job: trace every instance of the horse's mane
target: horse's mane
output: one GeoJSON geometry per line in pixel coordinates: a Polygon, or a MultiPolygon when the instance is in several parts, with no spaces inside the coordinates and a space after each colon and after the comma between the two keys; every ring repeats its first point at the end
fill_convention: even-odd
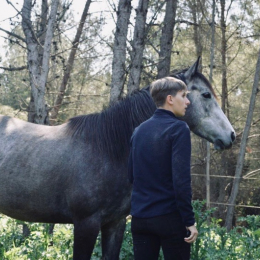
{"type": "MultiPolygon", "coordinates": [[[[67,127],[67,133],[69,136],[82,138],[87,142],[91,144],[93,148],[100,153],[106,154],[113,160],[120,161],[128,156],[130,145],[130,138],[135,128],[144,121],[152,116],[156,108],[147,88],[144,88],[133,92],[114,104],[111,105],[106,109],[99,113],[79,116],[69,119],[67,127]]],[[[198,72],[194,76],[201,78],[205,83],[215,97],[216,95],[210,83],[204,75],[198,72]]],[[[186,69],[179,71],[174,71],[169,75],[185,81],[184,73],[188,70],[186,69]]]]}
{"type": "Polygon", "coordinates": [[[130,138],[135,128],[144,121],[152,116],[156,108],[154,103],[147,89],[141,89],[133,92],[114,104],[113,104],[106,109],[99,113],[92,114],[74,117],[69,120],[67,130],[67,134],[74,137],[80,137],[89,143],[91,143],[94,149],[101,153],[105,153],[112,159],[117,161],[125,158],[128,154],[130,146],[130,138]]]}
{"type": "MultiPolygon", "coordinates": [[[[207,78],[201,73],[200,72],[196,72],[194,76],[192,77],[197,77],[201,79],[201,80],[205,82],[206,86],[207,86],[214,96],[216,99],[217,97],[217,96],[211,84],[207,78]]],[[[171,71],[170,75],[171,77],[175,77],[180,79],[184,81],[186,83],[185,81],[184,74],[188,69],[189,68],[184,68],[186,69],[179,70],[175,70],[171,71]]]]}

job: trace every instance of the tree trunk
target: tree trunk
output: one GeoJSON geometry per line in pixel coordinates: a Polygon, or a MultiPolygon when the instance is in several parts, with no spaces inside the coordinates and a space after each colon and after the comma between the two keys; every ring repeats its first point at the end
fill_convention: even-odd
{"type": "Polygon", "coordinates": [[[22,10],[22,27],[26,38],[27,52],[27,60],[30,77],[31,93],[31,100],[29,105],[28,120],[30,122],[35,122],[35,109],[34,98],[36,94],[37,96],[37,91],[38,81],[40,77],[40,67],[38,63],[38,52],[37,39],[34,33],[31,18],[32,0],[24,0],[24,2],[22,10]]]}
{"type": "Polygon", "coordinates": [[[60,107],[61,107],[68,81],[69,81],[74,62],[79,43],[80,39],[86,19],[90,5],[92,1],[91,0],[87,0],[81,18],[76,34],[75,38],[72,44],[72,48],[67,62],[65,73],[64,73],[62,82],[59,89],[59,92],[56,98],[53,109],[52,108],[50,120],[51,125],[54,125],[57,119],[58,114],[60,107]]]}
{"type": "Polygon", "coordinates": [[[203,47],[202,42],[202,36],[200,32],[201,25],[202,23],[201,19],[199,19],[199,17],[202,11],[202,9],[203,7],[205,11],[206,10],[205,3],[204,1],[191,0],[193,1],[188,1],[189,6],[191,10],[192,17],[194,25],[193,34],[193,39],[195,44],[196,50],[196,55],[197,57],[202,56],[203,47]]]}
{"type": "Polygon", "coordinates": [[[117,21],[114,42],[113,51],[112,74],[112,78],[110,94],[110,103],[116,102],[120,97],[122,93],[124,85],[125,79],[125,71],[126,51],[126,47],[128,27],[131,11],[131,0],[119,0],[117,15],[117,21]]]}
{"type": "MultiPolygon", "coordinates": [[[[51,12],[48,23],[47,32],[46,31],[47,18],[48,10],[48,5],[47,0],[42,0],[41,11],[41,17],[39,35],[40,35],[38,40],[37,37],[38,36],[33,30],[33,25],[31,21],[31,13],[33,4],[31,0],[24,0],[22,11],[22,27],[26,38],[27,52],[27,60],[30,78],[31,94],[28,112],[28,121],[33,123],[42,124],[49,124],[48,117],[48,109],[44,99],[46,83],[49,69],[49,61],[51,46],[51,44],[59,1],[57,0],[53,0],[51,8],[51,12]]],[[[23,223],[23,236],[28,238],[30,231],[27,225],[23,223]]]]}
{"type": "MultiPolygon", "coordinates": [[[[209,78],[211,85],[213,82],[213,72],[214,64],[215,44],[215,0],[213,0],[212,3],[212,12],[211,31],[211,39],[210,58],[210,71],[209,78]]],[[[210,144],[207,140],[207,151],[206,170],[206,192],[207,208],[210,208],[211,195],[210,194],[210,144]]],[[[209,224],[209,220],[208,218],[208,222],[209,224]]]]}
{"type": "Polygon", "coordinates": [[[253,112],[254,110],[257,93],[259,92],[259,88],[260,66],[260,51],[259,49],[258,57],[254,79],[254,80],[250,102],[249,109],[245,126],[242,137],[239,154],[237,160],[236,170],[230,197],[229,197],[227,213],[226,218],[225,225],[228,231],[230,231],[232,227],[232,221],[234,214],[236,198],[237,196],[241,179],[244,162],[246,147],[247,142],[253,116],[253,112]]]}
{"type": "Polygon", "coordinates": [[[215,60],[215,14],[216,4],[215,0],[212,0],[212,13],[211,30],[211,40],[210,57],[210,71],[209,78],[211,85],[213,82],[213,71],[215,60]]]}
{"type": "Polygon", "coordinates": [[[51,6],[51,10],[48,22],[46,34],[44,42],[44,49],[41,57],[39,59],[39,43],[34,31],[33,30],[33,26],[31,20],[32,0],[24,0],[22,11],[22,25],[24,33],[26,38],[28,67],[30,76],[31,94],[31,99],[30,110],[28,114],[28,121],[39,124],[48,124],[48,109],[44,98],[47,79],[48,74],[49,70],[49,60],[51,48],[51,43],[53,36],[54,28],[59,1],[60,0],[53,0],[51,6]]]}
{"type": "Polygon", "coordinates": [[[168,76],[170,72],[171,59],[171,55],[173,38],[175,22],[176,13],[177,5],[177,0],[168,0],[166,4],[166,11],[164,19],[164,25],[162,29],[162,34],[160,40],[160,46],[159,61],[157,69],[158,69],[158,73],[157,78],[160,78],[168,76]]]}
{"type": "MultiPolygon", "coordinates": [[[[226,59],[227,47],[226,32],[225,9],[225,0],[221,0],[220,2],[221,8],[221,60],[222,82],[221,105],[221,107],[223,111],[227,116],[229,118],[228,112],[226,104],[227,104],[228,95],[227,88],[227,68],[226,59]]],[[[226,187],[228,183],[228,180],[224,178],[218,178],[216,181],[219,188],[218,191],[218,195],[217,202],[221,203],[225,203],[226,191],[226,187]]],[[[223,176],[229,175],[228,173],[228,169],[227,165],[229,160],[229,154],[225,151],[223,151],[221,155],[221,171],[218,173],[223,176]]],[[[220,204],[218,207],[218,211],[215,212],[215,217],[223,219],[225,218],[225,206],[220,204]]]]}
{"type": "Polygon", "coordinates": [[[47,19],[48,13],[48,1],[46,0],[42,0],[41,11],[41,18],[39,27],[39,31],[37,32],[39,36],[39,41],[40,45],[38,45],[39,59],[41,65],[42,61],[44,49],[43,47],[44,45],[46,34],[47,21],[49,20],[47,19]]]}
{"type": "Polygon", "coordinates": [[[140,83],[140,78],[142,70],[143,50],[144,52],[145,40],[146,36],[145,29],[147,13],[149,0],[139,0],[139,4],[137,9],[136,10],[136,19],[134,32],[134,36],[132,45],[131,60],[131,68],[129,76],[128,87],[128,93],[132,93],[131,92],[136,89],[139,89],[140,83]]]}
{"type": "Polygon", "coordinates": [[[227,105],[226,107],[228,97],[227,94],[227,74],[226,55],[227,49],[226,30],[225,11],[225,0],[221,0],[220,2],[221,6],[221,50],[222,70],[222,97],[221,99],[222,109],[225,114],[227,114],[227,105]]]}

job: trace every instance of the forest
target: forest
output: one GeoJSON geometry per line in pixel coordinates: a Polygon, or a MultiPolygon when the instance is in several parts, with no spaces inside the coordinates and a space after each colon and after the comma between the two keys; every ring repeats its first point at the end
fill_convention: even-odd
{"type": "MultiPolygon", "coordinates": [[[[206,233],[204,223],[208,228],[213,222],[224,239],[222,245],[228,244],[235,229],[240,228],[253,227],[254,241],[259,241],[260,220],[256,216],[260,214],[260,104],[259,87],[260,65],[260,0],[189,0],[185,1],[169,0],[165,1],[143,0],[84,0],[25,0],[21,1],[7,0],[1,4],[11,7],[15,13],[3,21],[0,17],[0,30],[3,41],[0,54],[0,114],[16,117],[32,123],[46,125],[60,125],[75,116],[99,112],[136,90],[147,86],[156,79],[168,76],[171,72],[180,71],[192,65],[198,57],[202,57],[202,71],[211,83],[221,108],[231,123],[236,133],[236,140],[231,149],[218,151],[204,139],[192,134],[192,179],[193,199],[195,204],[200,202],[198,212],[206,214],[202,227],[206,233]],[[80,1],[81,8],[75,9],[80,1]]],[[[260,255],[233,257],[225,256],[202,258],[202,249],[208,245],[204,240],[200,250],[194,246],[193,253],[194,259],[248,259],[256,259],[260,255]]],[[[4,223],[12,221],[0,214],[0,220],[4,219],[4,223]]],[[[34,259],[52,259],[50,258],[30,258],[34,259]]],[[[129,256],[121,259],[132,259],[129,256]]],[[[36,226],[31,226],[33,232],[36,226]]]]}

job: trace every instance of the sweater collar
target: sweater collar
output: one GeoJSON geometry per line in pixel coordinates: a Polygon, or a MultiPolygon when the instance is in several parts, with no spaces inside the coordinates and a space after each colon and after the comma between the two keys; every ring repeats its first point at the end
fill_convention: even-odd
{"type": "Polygon", "coordinates": [[[166,116],[166,117],[170,116],[174,118],[178,118],[174,115],[174,113],[168,110],[163,109],[159,108],[161,109],[156,109],[155,113],[154,114],[155,116],[162,117],[166,116]]]}

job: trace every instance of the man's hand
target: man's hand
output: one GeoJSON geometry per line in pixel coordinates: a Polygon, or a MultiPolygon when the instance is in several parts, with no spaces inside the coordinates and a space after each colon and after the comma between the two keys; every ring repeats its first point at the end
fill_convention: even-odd
{"type": "Polygon", "coordinates": [[[185,242],[190,243],[196,242],[194,241],[197,239],[198,233],[197,229],[194,225],[186,228],[188,229],[186,230],[190,231],[190,233],[189,237],[186,237],[184,238],[185,242]]]}

